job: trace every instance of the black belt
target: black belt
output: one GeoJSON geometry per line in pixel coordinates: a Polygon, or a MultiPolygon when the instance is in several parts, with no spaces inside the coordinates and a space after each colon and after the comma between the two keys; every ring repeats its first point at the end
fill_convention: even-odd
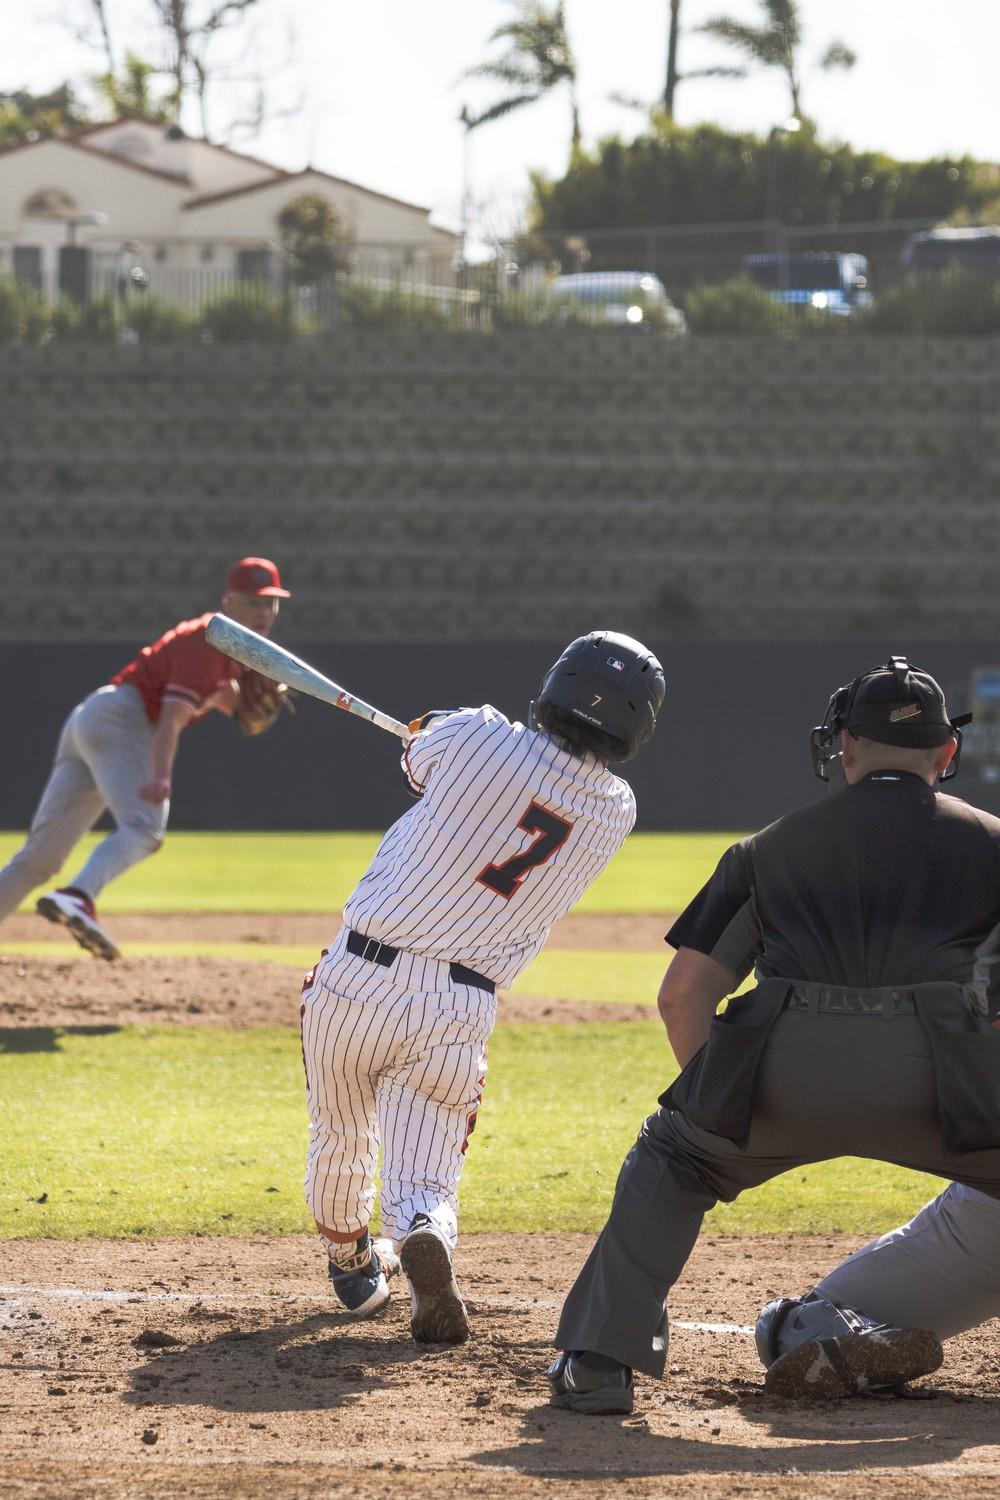
{"type": "Polygon", "coordinates": [[[916,1005],[912,989],[838,987],[815,984],[794,984],[786,1004],[787,1010],[848,1015],[878,1015],[888,1018],[901,1014],[916,1015],[916,1005]]]}
{"type": "MultiPolygon", "coordinates": [[[[400,951],[395,947],[366,936],[353,930],[349,930],[346,943],[347,949],[351,954],[381,966],[388,967],[394,963],[400,951]]],[[[449,962],[450,977],[455,982],[495,993],[495,985],[493,981],[457,962],[449,962]]]]}

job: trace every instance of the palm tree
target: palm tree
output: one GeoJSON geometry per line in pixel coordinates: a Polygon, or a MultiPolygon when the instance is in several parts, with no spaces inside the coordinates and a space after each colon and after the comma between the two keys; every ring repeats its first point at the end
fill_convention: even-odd
{"type": "MultiPolygon", "coordinates": [[[[746,77],[750,66],[780,69],[784,74],[790,90],[792,117],[803,120],[799,56],[802,40],[801,19],[797,0],[760,0],[766,16],[760,26],[748,25],[728,17],[716,17],[696,29],[700,32],[712,36],[743,54],[749,64],[737,67],[720,67],[703,70],[703,75],[746,77]]],[[[824,70],[835,68],[851,69],[857,60],[854,52],[842,42],[836,41],[830,44],[818,64],[824,70]]]]}
{"type": "Polygon", "coordinates": [[[557,87],[565,85],[569,91],[572,125],[572,153],[579,149],[581,133],[577,91],[577,68],[569,40],[563,0],[549,6],[537,0],[514,0],[518,11],[514,17],[496,28],[488,42],[506,42],[506,51],[498,58],[469,69],[464,76],[489,78],[502,83],[511,91],[485,110],[465,122],[467,130],[500,118],[525,105],[536,102],[557,87]]]}
{"type": "Polygon", "coordinates": [[[670,15],[666,72],[663,102],[663,108],[667,117],[672,119],[674,115],[675,96],[677,84],[680,80],[677,65],[677,54],[680,29],[680,0],[669,0],[670,15]]]}

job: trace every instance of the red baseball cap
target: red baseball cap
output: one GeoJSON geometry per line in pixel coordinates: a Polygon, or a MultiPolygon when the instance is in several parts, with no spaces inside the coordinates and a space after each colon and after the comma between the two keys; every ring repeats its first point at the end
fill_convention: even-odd
{"type": "Polygon", "coordinates": [[[230,571],[227,578],[228,591],[263,596],[283,598],[291,597],[290,592],[282,587],[277,566],[270,560],[258,557],[246,557],[236,564],[230,571]]]}

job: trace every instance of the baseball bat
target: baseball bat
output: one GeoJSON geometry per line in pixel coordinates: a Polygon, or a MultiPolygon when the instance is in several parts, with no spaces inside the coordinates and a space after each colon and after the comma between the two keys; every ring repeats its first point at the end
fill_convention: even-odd
{"type": "Polygon", "coordinates": [[[406,744],[412,736],[407,725],[358,698],[279,645],[241,625],[224,615],[216,613],[209,622],[206,631],[206,642],[230,658],[273,680],[282,682],[313,697],[367,720],[380,728],[396,735],[406,744]]]}

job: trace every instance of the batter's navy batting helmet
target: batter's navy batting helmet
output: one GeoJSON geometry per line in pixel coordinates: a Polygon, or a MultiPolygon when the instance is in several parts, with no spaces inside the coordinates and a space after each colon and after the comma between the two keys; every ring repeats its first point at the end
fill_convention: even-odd
{"type": "Polygon", "coordinates": [[[812,730],[810,740],[815,774],[822,780],[829,780],[829,763],[835,759],[834,738],[845,732],[881,743],[910,748],[934,748],[945,744],[954,735],[959,746],[948,768],[941,774],[941,780],[951,779],[958,770],[962,739],[961,728],[972,720],[971,713],[949,718],[942,689],[928,672],[912,666],[905,656],[893,656],[886,662],[862,674],[830,697],[823,723],[812,730]]]}
{"type": "Polygon", "coordinates": [[[573,641],[548,671],[530,711],[529,722],[533,728],[542,728],[546,708],[562,710],[582,725],[589,726],[620,742],[621,750],[614,759],[628,760],[651,738],[665,693],[665,681],[662,666],[647,648],[629,636],[609,631],[596,631],[573,641]]]}

